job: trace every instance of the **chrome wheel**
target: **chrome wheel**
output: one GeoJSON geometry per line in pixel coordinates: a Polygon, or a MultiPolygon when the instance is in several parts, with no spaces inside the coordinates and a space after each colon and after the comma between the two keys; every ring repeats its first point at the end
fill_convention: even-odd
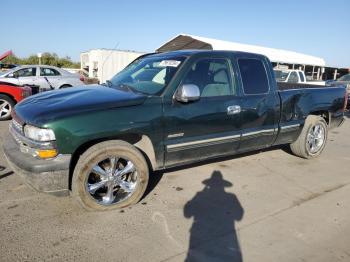
{"type": "Polygon", "coordinates": [[[310,129],[307,136],[307,150],[312,154],[316,154],[323,146],[325,142],[325,129],[323,125],[319,124],[318,124],[310,128],[310,129]]]}
{"type": "Polygon", "coordinates": [[[12,107],[10,103],[7,101],[3,99],[0,99],[0,119],[4,119],[9,117],[11,115],[11,111],[12,107]]]}
{"type": "Polygon", "coordinates": [[[111,205],[122,202],[131,196],[134,192],[137,186],[137,178],[138,174],[135,166],[133,162],[127,159],[115,157],[110,157],[98,163],[94,166],[87,177],[86,186],[86,190],[93,199],[98,203],[104,205],[111,205]]]}

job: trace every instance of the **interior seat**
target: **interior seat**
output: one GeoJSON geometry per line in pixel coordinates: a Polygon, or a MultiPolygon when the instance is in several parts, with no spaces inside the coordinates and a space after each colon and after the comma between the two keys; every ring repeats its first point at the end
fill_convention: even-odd
{"type": "Polygon", "coordinates": [[[214,74],[212,83],[206,85],[203,90],[201,95],[202,97],[221,96],[229,95],[231,94],[230,87],[229,78],[226,69],[220,69],[214,74]]]}

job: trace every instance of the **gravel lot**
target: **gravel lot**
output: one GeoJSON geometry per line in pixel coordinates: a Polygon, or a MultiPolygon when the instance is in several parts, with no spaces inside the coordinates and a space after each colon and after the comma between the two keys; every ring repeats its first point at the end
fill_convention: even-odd
{"type": "MultiPolygon", "coordinates": [[[[350,152],[350,121],[346,121],[343,126],[330,132],[328,144],[321,158],[310,161],[298,158],[279,148],[199,165],[154,175],[150,192],[138,205],[121,210],[97,213],[84,211],[69,197],[59,198],[36,192],[26,186],[20,178],[9,169],[0,148],[0,261],[184,261],[189,255],[202,261],[240,261],[240,252],[244,261],[279,261],[350,261],[350,174],[349,170],[350,152]],[[189,245],[194,249],[189,254],[189,245]]],[[[0,139],[1,143],[9,122],[0,122],[0,139]]]]}

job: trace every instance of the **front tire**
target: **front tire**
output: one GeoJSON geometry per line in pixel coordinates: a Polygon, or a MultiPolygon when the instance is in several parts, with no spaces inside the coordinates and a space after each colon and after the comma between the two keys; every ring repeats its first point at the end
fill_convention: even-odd
{"type": "Polygon", "coordinates": [[[303,158],[308,159],[316,158],[321,154],[324,149],[326,145],[328,134],[328,127],[326,122],[321,116],[311,115],[306,118],[304,126],[301,133],[296,141],[290,144],[291,151],[296,155],[303,158]]]}
{"type": "Polygon", "coordinates": [[[11,119],[11,114],[13,109],[15,105],[15,102],[11,98],[6,95],[4,95],[0,94],[0,121],[3,121],[11,119]]]}
{"type": "Polygon", "coordinates": [[[149,171],[146,160],[140,152],[132,145],[126,142],[118,140],[113,140],[100,143],[93,146],[81,155],[74,170],[72,180],[72,195],[86,210],[96,210],[100,211],[121,208],[137,203],[142,197],[147,187],[149,175],[149,171]]]}

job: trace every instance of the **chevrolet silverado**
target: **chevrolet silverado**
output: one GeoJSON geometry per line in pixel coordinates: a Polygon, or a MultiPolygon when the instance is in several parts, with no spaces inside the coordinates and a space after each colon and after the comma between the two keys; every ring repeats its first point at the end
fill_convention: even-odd
{"type": "Polygon", "coordinates": [[[297,156],[309,159],[319,156],[326,145],[328,130],[341,125],[344,120],[344,110],[346,102],[346,90],[342,87],[313,86],[308,88],[286,88],[279,90],[270,61],[265,56],[243,52],[221,51],[188,50],[142,55],[105,84],[43,93],[27,98],[15,107],[8,137],[4,138],[4,153],[11,167],[37,190],[58,195],[70,194],[87,210],[106,210],[124,207],[138,202],[145,192],[151,172],[213,158],[266,148],[276,145],[289,144],[292,152],[297,156]]]}

